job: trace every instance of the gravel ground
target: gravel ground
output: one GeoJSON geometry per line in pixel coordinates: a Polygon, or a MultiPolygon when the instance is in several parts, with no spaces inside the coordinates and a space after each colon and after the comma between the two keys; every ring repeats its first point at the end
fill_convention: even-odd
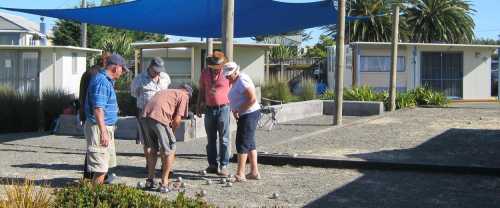
{"type": "MultiPolygon", "coordinates": [[[[307,207],[500,207],[500,178],[488,176],[456,175],[409,172],[312,168],[308,167],[276,166],[260,165],[263,180],[235,184],[230,189],[219,184],[207,185],[198,172],[206,166],[204,151],[205,139],[199,139],[191,142],[178,143],[179,156],[175,163],[176,177],[183,177],[187,184],[186,193],[191,196],[202,189],[208,191],[207,200],[219,206],[256,207],[260,206],[307,207]],[[279,194],[279,199],[269,199],[274,192],[279,194]]],[[[369,160],[413,161],[434,163],[498,167],[500,163],[491,158],[498,158],[500,131],[500,108],[482,109],[473,108],[465,109],[461,108],[439,109],[418,108],[389,113],[382,117],[358,118],[345,118],[346,125],[341,127],[330,127],[331,116],[322,116],[283,124],[271,132],[257,131],[258,150],[262,151],[294,153],[359,158],[369,160]]],[[[56,188],[68,183],[72,183],[80,178],[83,160],[84,139],[76,137],[31,134],[0,135],[0,177],[3,185],[6,179],[27,178],[35,179],[37,183],[49,183],[56,188]]],[[[118,160],[119,167],[113,170],[120,178],[118,182],[134,186],[145,177],[144,160],[141,156],[142,148],[130,140],[117,140],[118,160]]],[[[208,175],[213,181],[220,180],[215,175],[208,175]]],[[[174,198],[176,193],[170,193],[165,197],[174,198]]],[[[235,164],[230,164],[230,170],[235,170],[235,164]]]]}
{"type": "Polygon", "coordinates": [[[500,167],[500,160],[491,159],[500,157],[500,116],[500,108],[493,109],[447,108],[417,108],[389,113],[382,117],[376,117],[368,119],[353,125],[347,125],[341,128],[337,128],[303,139],[277,145],[271,145],[264,148],[278,152],[293,152],[301,154],[355,158],[367,160],[379,160],[399,162],[419,162],[435,164],[477,166],[500,167]]]}

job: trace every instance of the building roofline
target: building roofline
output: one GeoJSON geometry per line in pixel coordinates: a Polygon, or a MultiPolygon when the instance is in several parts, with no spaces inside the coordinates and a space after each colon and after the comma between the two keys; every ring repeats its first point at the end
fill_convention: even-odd
{"type": "MultiPolygon", "coordinates": [[[[500,45],[489,45],[469,44],[456,44],[436,43],[398,43],[398,45],[405,46],[433,46],[454,47],[468,47],[485,48],[489,48],[493,49],[500,48],[500,45]]],[[[388,42],[351,42],[350,45],[369,46],[389,46],[392,44],[388,42]]]]}
{"type": "MultiPolygon", "coordinates": [[[[204,42],[189,41],[187,42],[149,42],[145,43],[141,42],[132,43],[132,46],[137,49],[145,49],[166,48],[187,47],[204,47],[206,43],[204,42]]],[[[273,47],[278,46],[278,44],[273,44],[251,43],[234,43],[234,46],[241,47],[253,47],[270,49],[273,47]]],[[[221,41],[214,41],[214,46],[217,45],[221,45],[221,41]]]]}
{"type": "Polygon", "coordinates": [[[0,45],[0,50],[3,49],[11,49],[16,50],[16,49],[20,50],[25,49],[65,49],[79,51],[83,51],[93,53],[100,53],[103,51],[99,49],[87,48],[78,47],[70,46],[29,46],[9,45],[0,45]]]}

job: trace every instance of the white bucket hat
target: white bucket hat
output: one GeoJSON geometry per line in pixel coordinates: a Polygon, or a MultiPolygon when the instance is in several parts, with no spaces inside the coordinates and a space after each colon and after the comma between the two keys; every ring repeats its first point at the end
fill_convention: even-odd
{"type": "Polygon", "coordinates": [[[240,67],[234,62],[230,62],[226,63],[223,67],[224,76],[228,76],[233,74],[234,73],[239,71],[240,67]]]}

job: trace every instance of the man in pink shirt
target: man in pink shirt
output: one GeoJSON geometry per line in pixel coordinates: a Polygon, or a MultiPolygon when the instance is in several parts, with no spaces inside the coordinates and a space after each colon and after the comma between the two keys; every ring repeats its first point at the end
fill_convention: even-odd
{"type": "Polygon", "coordinates": [[[157,92],[151,100],[144,107],[142,115],[145,119],[144,138],[145,146],[151,149],[147,158],[148,162],[148,178],[146,181],[146,188],[153,188],[155,185],[154,181],[155,175],[155,170],[157,159],[157,153],[160,153],[163,168],[162,170],[159,191],[163,193],[169,192],[168,185],[168,177],[175,158],[175,145],[176,141],[174,133],[175,129],[180,126],[181,118],[187,116],[189,100],[192,94],[192,88],[188,85],[182,85],[183,89],[168,89],[157,92]]]}
{"type": "Polygon", "coordinates": [[[227,167],[230,155],[230,140],[229,135],[230,111],[228,95],[229,89],[230,89],[229,80],[224,77],[222,67],[227,61],[224,54],[220,50],[215,50],[212,56],[206,58],[208,67],[202,70],[202,71],[199,83],[199,92],[197,110],[197,115],[201,117],[203,103],[205,107],[205,116],[204,120],[208,143],[206,147],[209,166],[206,170],[209,173],[216,173],[219,175],[225,176],[229,175],[227,167]],[[217,150],[217,139],[219,139],[219,154],[217,150]],[[216,160],[219,155],[219,161],[216,160]]]}

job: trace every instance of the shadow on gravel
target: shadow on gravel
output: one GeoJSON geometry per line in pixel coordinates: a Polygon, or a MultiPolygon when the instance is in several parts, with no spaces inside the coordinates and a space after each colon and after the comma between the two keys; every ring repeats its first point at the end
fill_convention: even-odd
{"type": "Polygon", "coordinates": [[[82,161],[82,165],[64,164],[47,164],[35,163],[31,163],[19,165],[11,165],[11,167],[20,168],[42,169],[57,170],[79,170],[77,171],[83,170],[83,159],[82,161]]]}
{"type": "MultiPolygon", "coordinates": [[[[118,177],[144,178],[147,176],[146,168],[144,167],[131,166],[123,165],[118,165],[117,167],[113,168],[111,172],[115,173],[118,177]]],[[[204,176],[200,175],[200,172],[188,170],[185,170],[175,169],[175,165],[174,167],[172,179],[176,179],[176,178],[181,177],[184,179],[193,180],[216,179],[221,177],[212,174],[204,176]]],[[[161,170],[157,168],[157,175],[159,175],[161,170]]]]}
{"type": "MultiPolygon", "coordinates": [[[[383,171],[359,169],[364,175],[356,180],[321,197],[306,205],[306,207],[500,207],[500,178],[494,176],[458,175],[430,172],[392,171],[383,171]]],[[[500,167],[500,130],[460,129],[450,129],[414,148],[408,149],[384,151],[362,154],[353,154],[349,157],[361,158],[367,161],[381,161],[436,164],[437,165],[454,165],[469,166],[500,167]]]]}
{"type": "MultiPolygon", "coordinates": [[[[75,178],[71,178],[61,177],[62,178],[57,178],[42,180],[32,180],[33,181],[35,185],[39,186],[43,186],[55,188],[60,188],[75,184],[77,183],[79,179],[75,178]]],[[[0,177],[0,185],[22,184],[27,180],[31,180],[31,179],[27,178],[23,178],[5,177],[0,177]]]]}
{"type": "Polygon", "coordinates": [[[50,135],[50,133],[46,132],[29,132],[25,133],[16,133],[4,134],[0,134],[0,144],[4,143],[9,142],[26,139],[30,139],[32,138],[46,136],[50,135]]]}

